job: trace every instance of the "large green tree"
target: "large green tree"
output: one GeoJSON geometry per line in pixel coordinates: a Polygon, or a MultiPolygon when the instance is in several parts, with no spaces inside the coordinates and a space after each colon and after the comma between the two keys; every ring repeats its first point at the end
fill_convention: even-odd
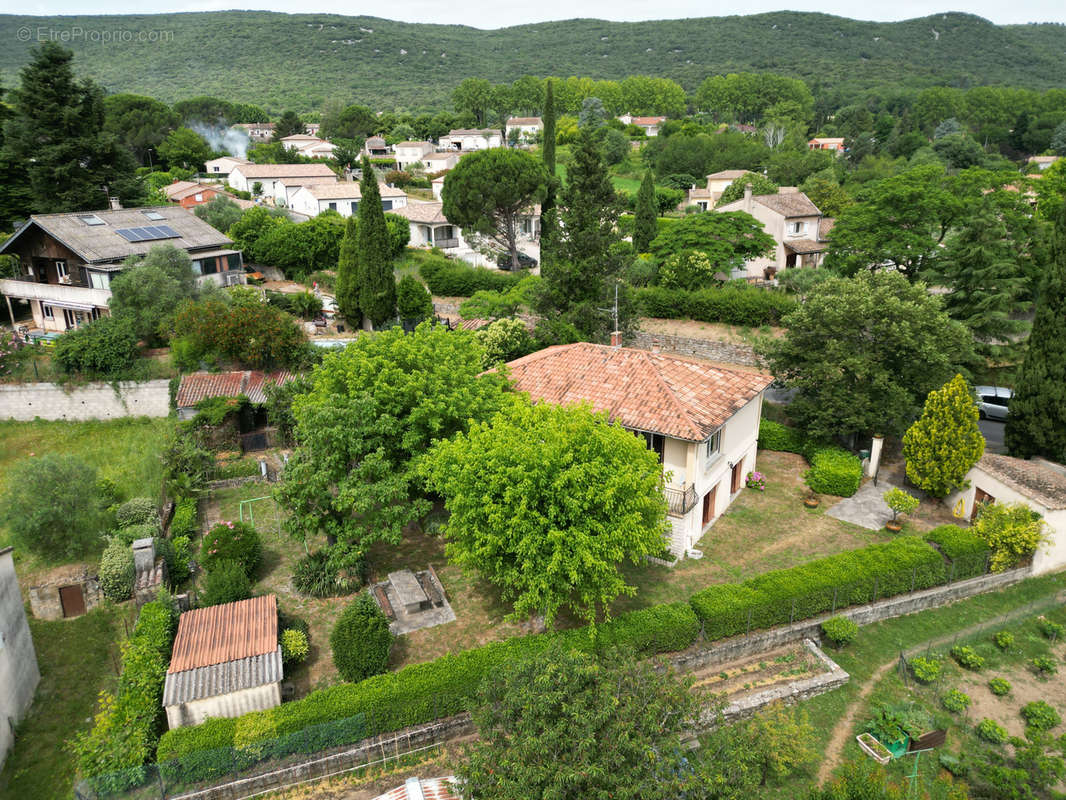
{"type": "Polygon", "coordinates": [[[464,796],[500,800],[611,798],[618,800],[669,800],[696,796],[700,781],[689,763],[680,739],[688,722],[697,711],[695,695],[670,670],[626,656],[614,655],[601,659],[579,652],[556,648],[502,668],[480,688],[472,714],[479,736],[468,748],[456,771],[464,796]]]}
{"type": "Polygon", "coordinates": [[[422,465],[428,484],[443,496],[451,515],[446,528],[448,557],[475,570],[502,590],[504,598],[513,602],[515,619],[542,613],[549,627],[563,607],[592,622],[620,595],[636,594],[619,570],[623,560],[637,563],[645,556],[661,552],[667,531],[661,467],[655,454],[628,431],[584,407],[569,408],[517,400],[490,421],[472,426],[469,432],[435,446],[422,465]]]}
{"type": "Polygon", "coordinates": [[[1040,455],[1057,462],[1066,462],[1066,203],[1060,207],[1053,236],[1052,254],[1036,304],[1035,315],[1028,341],[1028,349],[1016,380],[1005,429],[1005,443],[1012,455],[1027,458],[1040,455]]]}
{"type": "Polygon", "coordinates": [[[312,389],[292,402],[298,446],[285,470],[285,480],[276,495],[291,513],[285,525],[293,536],[303,541],[320,533],[327,535],[331,560],[338,568],[356,565],[374,541],[400,542],[404,526],[428,511],[430,506],[417,489],[415,466],[433,440],[444,439],[466,429],[470,421],[489,418],[501,405],[506,384],[499,375],[480,375],[483,352],[472,336],[423,323],[410,335],[397,328],[358,338],[342,351],[329,354],[312,376],[312,389]]]}
{"type": "Polygon", "coordinates": [[[385,218],[376,174],[368,158],[364,157],[362,164],[361,198],[358,210],[358,267],[356,273],[359,291],[359,306],[364,317],[375,327],[396,316],[396,288],[392,264],[393,256],[388,227],[385,218]]]}
{"type": "Polygon", "coordinates": [[[638,253],[649,253],[651,243],[658,233],[657,221],[658,213],[652,170],[647,170],[643,178],[636,199],[634,228],[632,239],[634,251],[638,253]]]}
{"type": "Polygon", "coordinates": [[[339,246],[336,286],[336,301],[338,309],[351,325],[358,327],[361,323],[362,313],[359,303],[359,289],[360,281],[358,271],[359,261],[358,238],[358,219],[354,215],[347,218],[343,237],[339,246]]]}
{"type": "Polygon", "coordinates": [[[158,147],[159,154],[169,167],[180,167],[198,171],[203,169],[205,161],[212,157],[211,148],[202,136],[189,128],[181,127],[170,132],[158,147]]]}
{"type": "Polygon", "coordinates": [[[178,127],[180,120],[177,114],[167,105],[154,98],[131,94],[115,94],[104,98],[105,123],[103,128],[115,137],[133,152],[140,164],[158,163],[158,156],[153,159],[149,152],[157,149],[171,131],[178,127]]]}
{"type": "Polygon", "coordinates": [[[551,258],[551,250],[554,240],[557,224],[556,196],[558,186],[556,153],[557,123],[556,109],[554,97],[553,82],[549,79],[545,84],[542,118],[543,132],[541,155],[548,177],[546,188],[542,202],[540,252],[542,261],[551,258]]]}
{"type": "Polygon", "coordinates": [[[758,173],[749,173],[733,180],[726,188],[717,202],[715,206],[721,206],[744,198],[746,187],[751,187],[753,195],[773,195],[778,193],[779,189],[778,185],[768,178],[758,173]]]}
{"type": "Polygon", "coordinates": [[[775,239],[764,231],[763,224],[745,211],[728,212],[707,212],[688,215],[664,228],[651,243],[651,252],[661,259],[671,256],[695,252],[703,253],[718,269],[726,272],[739,267],[747,260],[769,254],[775,246],[775,239]]]}
{"type": "Polygon", "coordinates": [[[277,142],[289,135],[306,134],[306,126],[295,111],[287,110],[281,116],[275,126],[273,134],[273,141],[277,142]]]}
{"type": "Polygon", "coordinates": [[[477,125],[485,125],[492,107],[493,97],[492,85],[486,79],[470,77],[465,79],[453,90],[452,98],[455,109],[459,112],[467,112],[473,115],[477,125]]]}
{"type": "Polygon", "coordinates": [[[217,195],[206,203],[196,205],[193,209],[193,213],[199,218],[206,222],[220,232],[225,233],[242,218],[243,211],[239,205],[227,196],[217,195]]]}
{"type": "Polygon", "coordinates": [[[761,347],[774,376],[798,391],[788,410],[791,417],[814,437],[824,438],[875,433],[901,435],[917,415],[928,393],[973,362],[972,338],[966,328],[945,314],[940,299],[929,294],[924,284],[911,284],[898,272],[862,273],[852,278],[834,277],[811,289],[802,305],[783,319],[787,334],[761,347]]]}
{"type": "Polygon", "coordinates": [[[509,256],[513,268],[519,268],[517,241],[521,216],[532,211],[534,205],[543,199],[548,187],[549,177],[544,165],[539,159],[526,151],[503,148],[493,148],[468,154],[446,176],[442,192],[443,212],[448,220],[463,227],[464,231],[485,237],[509,256]]]}
{"type": "Polygon", "coordinates": [[[170,322],[181,302],[196,295],[196,284],[190,258],[186,252],[170,245],[156,245],[143,258],[135,257],[128,259],[124,269],[112,279],[110,286],[112,294],[109,306],[112,316],[129,320],[137,337],[153,345],[166,341],[169,335],[170,322]]]}
{"type": "Polygon", "coordinates": [[[964,485],[966,474],[984,453],[985,440],[978,426],[978,411],[973,390],[961,375],[957,375],[942,388],[930,392],[925,402],[921,417],[908,429],[903,438],[903,450],[908,478],[915,486],[936,497],[944,497],[955,489],[964,485]]]}

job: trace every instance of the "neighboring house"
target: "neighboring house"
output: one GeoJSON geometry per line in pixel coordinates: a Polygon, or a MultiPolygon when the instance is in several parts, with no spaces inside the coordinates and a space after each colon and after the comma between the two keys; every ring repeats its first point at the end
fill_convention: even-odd
{"type": "Polygon", "coordinates": [[[408,170],[417,164],[424,164],[424,157],[434,152],[436,147],[432,142],[424,141],[405,141],[393,145],[393,152],[398,170],[408,170]]]}
{"type": "Polygon", "coordinates": [[[390,149],[384,139],[379,136],[371,136],[366,139],[362,153],[371,158],[380,158],[389,157],[391,153],[390,149]]]}
{"type": "Polygon", "coordinates": [[[753,173],[747,170],[724,170],[706,176],[706,187],[701,188],[693,185],[688,194],[687,205],[696,205],[702,211],[711,210],[728,187],[737,179],[753,173]]]}
{"type": "Polygon", "coordinates": [[[322,176],[320,177],[290,178],[279,179],[274,185],[273,201],[276,205],[291,208],[297,193],[303,188],[315,186],[333,186],[342,183],[346,183],[350,181],[341,181],[335,176],[329,178],[322,176]]]}
{"type": "Polygon", "coordinates": [[[233,127],[243,128],[248,134],[249,138],[253,141],[259,143],[271,141],[274,133],[275,123],[265,122],[267,123],[256,123],[238,124],[233,127]]]}
{"type": "MultiPolygon", "coordinates": [[[[301,187],[292,194],[288,207],[299,213],[312,217],[326,210],[334,210],[346,217],[356,214],[361,198],[361,191],[359,181],[316,184],[301,187]]],[[[382,207],[387,212],[407,205],[407,195],[402,190],[379,182],[382,207]]]]}
{"type": "Polygon", "coordinates": [[[320,123],[305,123],[305,134],[317,137],[321,126],[320,123]]]}
{"type": "Polygon", "coordinates": [[[443,188],[445,180],[445,176],[441,176],[431,180],[431,188],[434,198],[441,201],[443,188]]]}
{"type": "Polygon", "coordinates": [[[973,520],[981,503],[1018,502],[1023,503],[1042,516],[1048,528],[1051,543],[1040,548],[1033,555],[1033,573],[1040,574],[1066,567],[1066,467],[1038,458],[1026,460],[998,454],[986,453],[966,475],[966,488],[949,495],[945,502],[960,517],[973,520]]]}
{"type": "Polygon", "coordinates": [[[168,200],[177,204],[186,209],[190,209],[197,205],[206,203],[218,196],[236,199],[217,184],[209,184],[187,181],[177,181],[161,189],[168,200]]]}
{"type": "Polygon", "coordinates": [[[1036,166],[1039,171],[1042,172],[1047,169],[1055,163],[1062,157],[1058,156],[1034,156],[1029,159],[1028,164],[1036,166]]]}
{"type": "Polygon", "coordinates": [[[404,784],[374,798],[373,800],[463,800],[456,786],[456,780],[454,776],[440,778],[422,779],[416,777],[408,778],[404,784]]]}
{"type": "Polygon", "coordinates": [[[241,165],[247,165],[253,163],[245,159],[233,156],[224,156],[218,158],[212,159],[205,162],[205,171],[208,175],[222,179],[226,179],[234,167],[241,165]]]}
{"type": "Polygon", "coordinates": [[[463,239],[461,229],[447,220],[443,214],[441,202],[427,202],[411,200],[407,205],[397,208],[391,212],[408,219],[410,226],[410,247],[436,247],[443,250],[454,250],[468,246],[463,239]]]}
{"type": "Polygon", "coordinates": [[[844,153],[844,138],[835,138],[817,137],[811,139],[808,143],[809,150],[823,150],[834,151],[838,156],[844,153]]]}
{"type": "Polygon", "coordinates": [[[295,186],[301,178],[308,183],[336,180],[336,173],[325,164],[248,164],[235,166],[229,175],[229,183],[232,188],[241,191],[254,192],[255,183],[261,184],[261,194],[270,197],[278,197],[277,184],[281,180],[295,186]]]}
{"type": "Polygon", "coordinates": [[[332,158],[335,149],[335,145],[316,136],[305,134],[293,134],[280,140],[284,148],[310,158],[332,158]]]}
{"type": "Polygon", "coordinates": [[[663,464],[670,530],[668,548],[679,557],[690,551],[745,486],[747,473],[755,470],[757,443],[763,392],[773,379],[760,373],[721,368],[704,361],[620,347],[620,334],[613,334],[613,346],[583,343],[550,347],[506,364],[515,390],[528,393],[533,401],[568,405],[586,403],[642,438],[663,464]]]}
{"type": "Polygon", "coordinates": [[[778,272],[788,268],[819,266],[829,243],[822,237],[831,226],[807,195],[792,187],[781,187],[777,194],[752,196],[751,186],[747,186],[744,197],[740,200],[716,207],[716,212],[743,211],[749,213],[762,223],[766,232],[774,238],[776,244],[772,255],[749,260],[733,277],[772,279],[778,272]]]}
{"type": "Polygon", "coordinates": [[[645,134],[649,137],[657,136],[662,125],[667,119],[665,116],[635,116],[627,114],[618,117],[619,121],[626,125],[634,125],[644,130],[645,134]]]}
{"type": "Polygon", "coordinates": [[[31,706],[40,675],[31,634],[26,617],[24,604],[13,562],[13,547],[1,547],[0,552],[0,769],[2,769],[7,753],[13,745],[15,730],[31,706]]]}
{"type": "Polygon", "coordinates": [[[179,420],[190,420],[197,414],[196,405],[202,400],[217,397],[237,398],[244,395],[252,406],[263,406],[267,402],[266,391],[269,385],[283,385],[299,376],[289,371],[279,371],[268,373],[257,371],[231,371],[216,373],[200,372],[183,375],[175,396],[175,406],[179,420]]]}
{"type": "Polygon", "coordinates": [[[458,164],[462,154],[458,152],[453,151],[449,152],[437,152],[426,154],[422,159],[426,173],[436,173],[453,169],[458,164]]]}
{"type": "Polygon", "coordinates": [[[13,299],[29,301],[35,327],[48,331],[64,331],[108,314],[111,276],[123,269],[126,258],[145,255],[154,245],[168,244],[188,252],[201,283],[212,282],[223,286],[246,282],[241,255],[226,236],[182,207],[172,206],[104,210],[93,212],[33,215],[0,247],[0,254],[13,255],[19,259],[19,278],[0,279],[0,294],[4,295],[14,325],[13,299]]]}
{"type": "Polygon", "coordinates": [[[446,136],[440,138],[439,145],[442,150],[450,150],[464,152],[502,147],[505,143],[501,131],[493,129],[454,129],[446,136]]]}
{"type": "Polygon", "coordinates": [[[505,124],[505,137],[508,142],[512,141],[512,134],[516,137],[517,142],[526,144],[534,142],[539,134],[543,131],[543,122],[541,117],[510,117],[505,124]]]}
{"type": "Polygon", "coordinates": [[[261,711],[280,705],[283,674],[281,648],[278,642],[278,613],[275,595],[267,595],[246,600],[189,611],[181,615],[164,686],[163,700],[169,728],[197,725],[209,717],[235,718],[251,711],[261,711]]]}

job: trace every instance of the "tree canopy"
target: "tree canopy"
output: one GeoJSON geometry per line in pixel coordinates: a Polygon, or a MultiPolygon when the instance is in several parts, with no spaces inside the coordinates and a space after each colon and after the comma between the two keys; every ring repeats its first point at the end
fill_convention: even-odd
{"type": "Polygon", "coordinates": [[[153,344],[168,340],[171,320],[181,302],[196,295],[196,280],[188,253],[171,245],[155,245],[144,258],[132,257],[128,259],[123,270],[113,277],[110,285],[112,296],[109,305],[113,316],[130,320],[134,332],[138,338],[153,344]]]}
{"type": "Polygon", "coordinates": [[[952,491],[964,485],[966,475],[984,452],[985,440],[977,425],[978,411],[972,388],[961,375],[956,375],[951,381],[928,395],[920,418],[908,429],[903,438],[903,450],[908,478],[914,485],[935,497],[944,497],[952,491]]]}
{"type": "Polygon", "coordinates": [[[698,251],[706,256],[716,268],[729,274],[731,270],[741,267],[747,260],[769,254],[775,246],[775,239],[764,231],[762,223],[744,211],[727,212],[706,212],[691,214],[664,227],[651,243],[651,252],[660,258],[698,251]]]}

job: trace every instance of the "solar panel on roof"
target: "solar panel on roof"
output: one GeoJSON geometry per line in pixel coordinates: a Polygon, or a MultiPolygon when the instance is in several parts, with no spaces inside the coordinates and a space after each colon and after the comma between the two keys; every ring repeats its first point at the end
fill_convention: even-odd
{"type": "Polygon", "coordinates": [[[138,242],[180,237],[179,233],[169,226],[147,226],[123,229],[120,229],[115,232],[131,242],[138,242]]]}

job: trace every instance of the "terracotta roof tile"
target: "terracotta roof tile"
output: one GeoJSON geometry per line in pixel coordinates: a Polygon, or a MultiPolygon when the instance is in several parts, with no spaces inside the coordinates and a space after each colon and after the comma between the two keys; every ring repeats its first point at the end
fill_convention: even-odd
{"type": "Polygon", "coordinates": [[[508,363],[510,377],[516,390],[529,393],[533,400],[566,405],[584,402],[628,428],[658,433],[687,441],[703,441],[769,384],[772,378],[754,373],[724,369],[704,362],[638,350],[585,343],[551,347],[508,363]]]}
{"type": "Polygon", "coordinates": [[[828,235],[835,225],[835,218],[827,217],[823,217],[819,220],[818,229],[818,240],[822,242],[828,241],[828,235]]]}
{"type": "Polygon", "coordinates": [[[808,239],[796,239],[783,242],[785,248],[797,254],[806,254],[820,252],[824,251],[828,246],[826,242],[821,242],[808,239]]]}
{"type": "Polygon", "coordinates": [[[705,176],[709,179],[714,180],[724,180],[726,179],[733,180],[753,173],[748,170],[736,169],[731,170],[724,170],[705,176]]]}
{"type": "Polygon", "coordinates": [[[336,173],[324,164],[245,164],[236,166],[233,171],[237,171],[247,179],[260,178],[266,178],[270,179],[287,177],[292,178],[321,177],[336,179],[336,173]]]}
{"type": "Polygon", "coordinates": [[[191,408],[204,399],[215,397],[237,397],[244,393],[254,405],[266,402],[265,390],[268,383],[284,384],[296,377],[294,373],[287,371],[268,373],[257,371],[234,371],[217,373],[193,373],[183,376],[176,397],[175,403],[178,408],[191,408]]]}
{"type": "Polygon", "coordinates": [[[791,192],[779,192],[778,194],[760,195],[753,196],[755,201],[787,217],[810,216],[815,216],[821,213],[815,204],[802,192],[795,191],[791,192]]]}
{"type": "Polygon", "coordinates": [[[1037,460],[1026,460],[998,454],[985,453],[979,461],[977,466],[1018,492],[1032,499],[1049,510],[1057,510],[1066,509],[1066,474],[1037,460]]]}
{"type": "Polygon", "coordinates": [[[275,652],[277,648],[277,604],[274,594],[190,611],[181,615],[168,673],[174,673],[275,652]]]}
{"type": "Polygon", "coordinates": [[[455,787],[453,776],[428,779],[409,778],[404,784],[378,796],[373,800],[462,800],[455,787]]]}

